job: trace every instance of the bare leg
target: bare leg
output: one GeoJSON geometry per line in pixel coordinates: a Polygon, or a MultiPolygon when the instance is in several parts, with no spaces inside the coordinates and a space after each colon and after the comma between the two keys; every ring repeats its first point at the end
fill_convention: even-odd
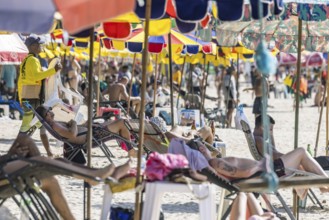
{"type": "Polygon", "coordinates": [[[130,164],[131,164],[131,160],[129,159],[126,163],[115,168],[114,172],[113,173],[111,176],[112,177],[117,180],[118,180],[127,174],[131,167],[130,164]]]}
{"type": "Polygon", "coordinates": [[[263,215],[264,213],[262,209],[254,195],[251,193],[247,193],[246,196],[247,196],[247,200],[248,208],[250,212],[250,215],[263,215]]]}
{"type": "Polygon", "coordinates": [[[50,198],[51,202],[56,210],[64,220],[73,220],[75,219],[71,212],[66,200],[63,194],[59,184],[56,178],[54,177],[50,177],[50,178],[42,180],[42,188],[50,198]]]}
{"type": "Polygon", "coordinates": [[[44,147],[47,153],[48,157],[53,157],[53,155],[50,149],[49,140],[45,130],[45,128],[41,128],[40,131],[40,137],[44,147]]]}
{"type": "Polygon", "coordinates": [[[138,98],[139,99],[135,99],[131,100],[132,104],[133,107],[134,105],[134,108],[136,115],[139,115],[140,111],[141,104],[141,100],[138,98]]]}
{"type": "MultiPolygon", "coordinates": [[[[286,154],[281,157],[285,167],[290,168],[298,169],[301,165],[305,170],[305,171],[320,175],[326,177],[328,177],[321,167],[308,153],[304,148],[298,148],[286,154]]],[[[327,187],[322,187],[319,189],[323,192],[329,192],[329,188],[327,187]]]]}
{"type": "Polygon", "coordinates": [[[213,142],[213,136],[211,128],[207,126],[204,126],[204,127],[198,130],[198,133],[202,139],[206,141],[207,143],[212,144],[213,142]]]}
{"type": "Polygon", "coordinates": [[[227,128],[231,128],[232,119],[232,115],[234,110],[232,107],[232,109],[228,109],[227,116],[227,128]]]}
{"type": "MultiPolygon", "coordinates": [[[[131,141],[130,137],[130,133],[126,126],[125,127],[124,120],[120,119],[113,121],[112,122],[108,124],[105,124],[103,125],[107,125],[108,130],[114,133],[116,133],[118,134],[127,140],[131,141]]],[[[136,157],[137,153],[135,149],[133,148],[128,151],[128,156],[135,157],[136,157]]]]}
{"type": "Polygon", "coordinates": [[[234,200],[232,208],[230,214],[230,220],[244,220],[246,219],[247,205],[247,197],[245,194],[245,193],[240,192],[234,200]]]}

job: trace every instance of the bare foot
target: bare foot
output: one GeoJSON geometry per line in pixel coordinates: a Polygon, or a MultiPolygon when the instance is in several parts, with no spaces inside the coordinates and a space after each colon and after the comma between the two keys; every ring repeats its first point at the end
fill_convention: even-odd
{"type": "Polygon", "coordinates": [[[107,166],[106,167],[95,170],[94,171],[94,175],[102,179],[104,179],[110,176],[114,173],[115,169],[115,168],[114,164],[111,164],[107,166]]]}
{"type": "Polygon", "coordinates": [[[329,188],[327,187],[321,187],[319,188],[322,194],[323,193],[328,193],[329,192],[329,188]]]}
{"type": "Polygon", "coordinates": [[[112,175],[110,176],[113,178],[117,180],[119,180],[119,179],[127,174],[131,167],[131,160],[130,157],[126,163],[115,168],[115,169],[112,175]]]}

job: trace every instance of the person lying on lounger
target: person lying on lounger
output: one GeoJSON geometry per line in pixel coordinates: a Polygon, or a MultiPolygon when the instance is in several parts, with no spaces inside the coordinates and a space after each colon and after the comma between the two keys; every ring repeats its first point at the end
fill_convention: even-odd
{"type": "MultiPolygon", "coordinates": [[[[72,120],[66,123],[64,122],[59,122],[54,120],[54,114],[51,108],[46,106],[42,105],[35,110],[57,133],[63,137],[68,139],[69,142],[76,144],[83,144],[87,142],[87,127],[83,125],[77,125],[76,121],[72,120]]],[[[105,129],[113,133],[115,133],[130,141],[130,132],[126,127],[122,118],[117,120],[103,123],[104,124],[96,124],[93,128],[93,136],[100,132],[101,132],[105,129]]],[[[132,157],[136,157],[137,152],[132,146],[127,144],[128,152],[128,156],[132,157]]]]}
{"type": "MultiPolygon", "coordinates": [[[[258,172],[264,171],[265,167],[265,159],[258,161],[253,160],[244,158],[231,157],[219,158],[213,158],[210,153],[208,149],[199,141],[197,141],[198,149],[204,156],[208,162],[210,166],[217,174],[230,178],[245,178],[249,177],[258,172]]],[[[274,161],[274,170],[279,177],[286,175],[285,167],[293,169],[298,169],[301,165],[305,171],[316,174],[321,176],[328,177],[322,168],[308,153],[304,148],[298,148],[282,156],[274,161]]],[[[320,192],[329,192],[329,187],[320,187],[320,192]]]]}
{"type": "Polygon", "coordinates": [[[158,117],[153,117],[149,120],[151,121],[159,127],[161,131],[165,134],[169,141],[174,138],[179,138],[188,141],[196,136],[200,137],[205,141],[210,144],[213,144],[214,139],[214,135],[212,130],[209,126],[205,126],[197,130],[184,131],[184,128],[176,125],[171,130],[167,130],[165,121],[162,118],[158,117]]]}
{"type": "MultiPolygon", "coordinates": [[[[255,119],[255,126],[254,131],[253,133],[257,149],[260,155],[264,155],[263,152],[263,130],[262,119],[262,115],[258,115],[255,119]]],[[[280,152],[276,149],[274,137],[273,132],[274,127],[275,123],[274,119],[271,116],[267,115],[268,116],[269,126],[269,130],[270,130],[269,134],[270,142],[270,146],[272,150],[273,154],[273,158],[274,160],[284,155],[282,152],[280,152]]]]}
{"type": "MultiPolygon", "coordinates": [[[[103,168],[99,169],[90,168],[85,166],[74,164],[67,160],[63,159],[58,160],[46,157],[42,157],[35,143],[30,136],[23,134],[19,134],[8,152],[9,155],[18,155],[19,157],[23,157],[38,161],[46,161],[53,162],[57,165],[61,165],[67,169],[72,170],[72,176],[84,180],[90,184],[94,185],[98,183],[82,176],[76,175],[74,172],[76,171],[87,174],[96,178],[104,179],[108,177],[111,177],[118,180],[128,173],[130,166],[130,159],[124,164],[120,166],[116,167],[112,164],[103,168]]],[[[63,219],[68,220],[73,220],[75,219],[73,215],[70,210],[66,200],[63,194],[60,186],[57,180],[54,176],[52,176],[45,179],[41,179],[41,188],[49,197],[54,207],[63,219]]],[[[15,170],[15,167],[19,167],[29,162],[22,160],[18,159],[11,162],[8,162],[3,168],[5,172],[10,172],[11,170],[15,170]]]]}

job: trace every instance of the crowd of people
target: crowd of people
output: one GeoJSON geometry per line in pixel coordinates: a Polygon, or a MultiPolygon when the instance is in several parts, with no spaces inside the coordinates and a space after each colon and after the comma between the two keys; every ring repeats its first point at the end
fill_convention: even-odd
{"type": "MultiPolygon", "coordinates": [[[[50,160],[53,156],[45,128],[40,122],[31,127],[31,122],[34,116],[33,111],[22,103],[28,102],[52,129],[70,142],[76,144],[87,143],[87,128],[83,125],[78,125],[76,121],[62,122],[54,120],[54,113],[49,106],[44,105],[43,88],[43,81],[60,71],[64,86],[84,96],[86,100],[91,98],[97,100],[96,93],[94,97],[88,97],[88,84],[82,72],[88,72],[88,66],[71,55],[63,60],[52,68],[47,69],[47,61],[38,56],[42,48],[43,40],[36,36],[29,36],[25,42],[29,53],[20,66],[4,65],[1,69],[1,91],[5,94],[16,97],[16,89],[18,94],[17,98],[22,104],[24,112],[19,133],[8,154],[16,154],[28,158],[40,157],[40,153],[33,140],[29,137],[39,126],[40,130],[40,138],[50,160]]],[[[94,77],[95,88],[100,88],[100,101],[123,101],[127,102],[138,117],[142,106],[147,103],[141,103],[141,68],[140,63],[135,64],[133,71],[130,64],[123,62],[118,64],[116,60],[107,61],[102,60],[94,72],[99,77],[94,77]]],[[[259,153],[263,156],[263,133],[261,109],[262,97],[262,83],[267,82],[268,96],[273,90],[276,98],[283,90],[284,98],[288,97],[288,90],[295,91],[294,81],[295,69],[279,68],[274,83],[270,81],[264,81],[256,67],[252,65],[249,73],[244,73],[250,76],[251,87],[243,91],[253,91],[255,98],[253,105],[253,112],[255,116],[255,129],[253,133],[259,153]]],[[[219,158],[209,153],[203,142],[198,142],[199,155],[198,159],[206,161],[213,172],[230,178],[245,178],[265,169],[264,161],[255,161],[242,158],[231,157],[219,158]]],[[[233,113],[238,103],[244,101],[239,99],[239,75],[243,73],[233,65],[227,68],[217,67],[213,70],[219,105],[223,102],[226,110],[226,127],[231,128],[233,113]]],[[[285,174],[284,167],[300,168],[327,178],[327,175],[320,166],[302,147],[286,154],[277,151],[272,131],[275,123],[274,119],[269,116],[270,126],[270,135],[275,171],[279,177],[285,174]]],[[[210,75],[201,65],[190,65],[189,75],[181,72],[181,66],[175,64],[173,78],[175,98],[179,95],[184,98],[191,94],[205,98],[210,98],[202,92],[207,85],[206,75],[210,75]]],[[[154,70],[149,72],[146,92],[147,102],[152,102],[154,107],[162,107],[169,103],[168,98],[169,92],[166,85],[169,71],[164,71],[156,77],[152,74],[154,70]],[[155,94],[159,98],[153,103],[155,94]],[[154,85],[158,85],[154,94],[154,85]]],[[[215,127],[204,126],[198,130],[193,130],[187,133],[179,125],[168,131],[164,120],[156,120],[162,122],[157,124],[168,139],[178,138],[187,142],[198,136],[211,146],[215,140],[215,127]]],[[[53,177],[41,181],[42,187],[49,196],[58,213],[65,219],[74,219],[62,194],[57,180],[53,177]]],[[[127,173],[130,167],[130,159],[127,163],[116,168],[112,165],[99,169],[91,169],[65,161],[57,162],[74,169],[80,169],[102,179],[110,176],[118,180],[127,173]]],[[[95,125],[93,135],[97,137],[98,127],[119,135],[128,141],[132,141],[130,132],[123,121],[129,118],[124,118],[95,125]]],[[[319,84],[315,98],[315,105],[322,105],[323,82],[319,81],[322,76],[318,74],[310,77],[319,84]]],[[[309,97],[311,88],[307,83],[308,76],[303,76],[300,92],[303,98],[309,97]]],[[[243,201],[244,205],[255,199],[250,195],[239,194],[233,208],[243,201]]],[[[127,145],[128,157],[133,157],[137,156],[137,150],[131,145],[127,145]]],[[[185,99],[183,107],[188,108],[195,107],[193,101],[185,99]]],[[[157,143],[151,135],[145,135],[145,138],[157,143]]],[[[66,100],[68,104],[75,105],[77,100],[66,100]]],[[[233,209],[231,216],[236,216],[239,210],[233,209]]],[[[328,187],[320,187],[321,191],[328,192],[328,187]]],[[[261,217],[264,212],[254,212],[261,217]]],[[[110,107],[117,107],[114,103],[110,107]]],[[[157,64],[155,68],[160,68],[157,64]]]]}

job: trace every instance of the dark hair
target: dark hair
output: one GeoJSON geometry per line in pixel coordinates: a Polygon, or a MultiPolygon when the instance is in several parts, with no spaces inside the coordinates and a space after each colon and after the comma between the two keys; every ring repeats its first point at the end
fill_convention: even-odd
{"type": "Polygon", "coordinates": [[[48,111],[53,109],[50,107],[48,107],[41,105],[37,107],[36,110],[37,114],[41,116],[43,118],[45,118],[48,111]]]}
{"type": "MultiPolygon", "coordinates": [[[[255,120],[255,127],[259,127],[262,126],[262,115],[258,115],[255,120]]],[[[270,124],[274,124],[273,125],[275,124],[275,120],[269,115],[267,115],[269,120],[270,124]]]]}

